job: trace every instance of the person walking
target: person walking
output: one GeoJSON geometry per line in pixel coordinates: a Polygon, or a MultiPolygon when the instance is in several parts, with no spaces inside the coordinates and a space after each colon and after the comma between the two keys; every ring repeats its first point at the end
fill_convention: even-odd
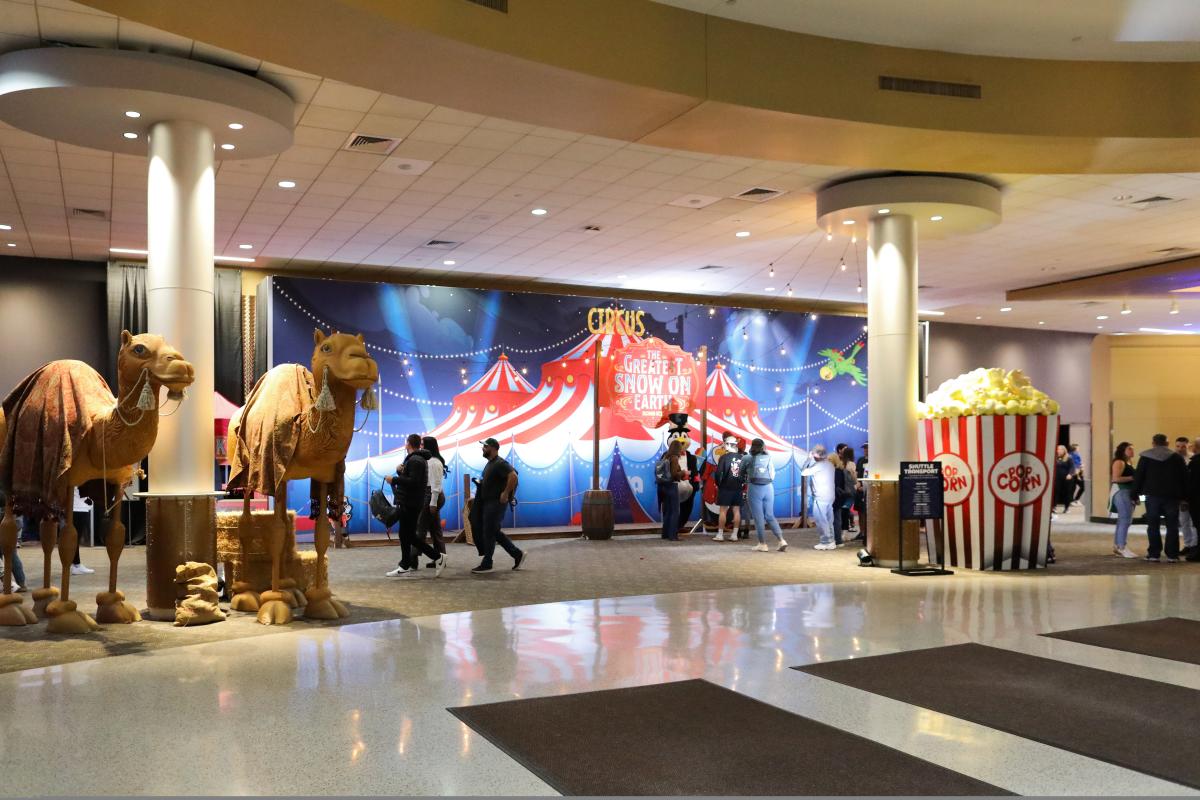
{"type": "Polygon", "coordinates": [[[826,448],[819,444],[811,450],[809,462],[802,471],[802,475],[811,479],[813,494],[813,515],[819,535],[819,542],[813,548],[819,550],[836,550],[837,546],[835,539],[833,506],[836,499],[835,488],[837,470],[830,461],[826,448]]]}
{"type": "Polygon", "coordinates": [[[1117,523],[1114,538],[1113,554],[1126,558],[1137,558],[1136,554],[1127,547],[1128,530],[1131,524],[1134,510],[1139,501],[1132,490],[1135,471],[1130,462],[1135,452],[1130,442],[1122,442],[1116,447],[1111,465],[1111,485],[1110,504],[1117,514],[1117,523]]]}
{"type": "Polygon", "coordinates": [[[858,533],[853,517],[854,505],[858,482],[858,475],[854,451],[852,447],[848,445],[842,451],[841,456],[846,474],[845,483],[845,498],[842,504],[842,533],[858,533]]]}
{"type": "MultiPolygon", "coordinates": [[[[1179,524],[1181,546],[1180,555],[1186,556],[1193,552],[1197,543],[1197,532],[1192,520],[1190,512],[1190,500],[1186,497],[1180,505],[1179,524]]],[[[1192,459],[1191,443],[1187,437],[1181,436],[1175,439],[1173,449],[1183,459],[1185,466],[1189,466],[1192,459]]]]}
{"type": "Polygon", "coordinates": [[[1179,557],[1178,518],[1180,500],[1186,496],[1187,470],[1182,458],[1168,446],[1168,438],[1163,434],[1155,434],[1152,440],[1153,447],[1140,454],[1136,465],[1132,490],[1135,496],[1144,496],[1146,503],[1147,534],[1149,543],[1146,561],[1159,562],[1165,550],[1166,562],[1177,562],[1179,557]],[[1160,532],[1160,525],[1164,520],[1167,531],[1165,546],[1160,532]]]}
{"type": "Polygon", "coordinates": [[[1059,444],[1056,448],[1054,493],[1054,503],[1052,508],[1062,505],[1064,514],[1069,510],[1074,493],[1075,479],[1075,463],[1071,458],[1065,446],[1059,444]]]}
{"type": "Polygon", "coordinates": [[[440,554],[442,563],[439,569],[437,560],[428,562],[425,567],[438,570],[438,575],[446,565],[446,548],[443,536],[440,512],[446,501],[444,489],[444,481],[448,471],[436,437],[424,436],[421,441],[422,451],[426,458],[428,478],[428,490],[425,503],[417,522],[417,537],[422,543],[427,532],[432,546],[440,554]]]}
{"type": "MultiPolygon", "coordinates": [[[[27,590],[26,581],[26,577],[23,565],[20,555],[14,547],[11,567],[12,577],[12,588],[14,593],[25,593],[27,590]]],[[[0,493],[0,519],[3,519],[3,510],[6,505],[4,496],[0,493]]],[[[0,580],[6,567],[3,558],[3,554],[0,552],[0,580]]]]}
{"type": "Polygon", "coordinates": [[[685,471],[680,467],[680,460],[685,451],[682,440],[676,439],[671,441],[655,467],[655,477],[660,502],[661,530],[661,538],[671,541],[678,541],[678,535],[680,512],[679,483],[684,480],[685,471]]]}
{"type": "Polygon", "coordinates": [[[845,445],[839,451],[828,455],[828,461],[834,469],[834,502],[831,510],[833,523],[834,544],[839,547],[844,544],[843,529],[844,514],[843,509],[848,496],[847,483],[847,474],[840,453],[845,451],[845,445]]]}
{"type": "MultiPolygon", "coordinates": [[[[1187,495],[1188,515],[1192,524],[1193,530],[1200,528],[1200,457],[1196,457],[1195,453],[1200,453],[1200,437],[1193,441],[1193,456],[1188,463],[1187,488],[1187,495]]],[[[1181,554],[1190,562],[1200,562],[1200,548],[1194,544],[1190,550],[1181,550],[1181,554]]]]}
{"type": "Polygon", "coordinates": [[[768,552],[764,532],[764,523],[769,526],[778,543],[778,551],[785,552],[789,544],[783,539],[780,527],[774,513],[774,489],[773,484],[776,476],[774,464],[769,454],[765,450],[765,441],[756,437],[751,444],[747,469],[749,506],[755,527],[758,543],[753,549],[759,552],[768,552]]]}
{"type": "Polygon", "coordinates": [[[712,541],[721,542],[726,540],[724,535],[725,523],[728,514],[732,509],[732,531],[727,541],[737,542],[741,519],[741,508],[745,483],[745,457],[738,451],[736,438],[728,435],[725,439],[726,451],[718,461],[716,480],[718,487],[718,530],[712,541]]]}
{"type": "MultiPolygon", "coordinates": [[[[428,473],[427,452],[421,449],[422,438],[416,433],[407,436],[406,445],[407,456],[391,480],[399,516],[398,526],[401,548],[401,560],[396,568],[386,573],[388,577],[413,577],[419,575],[419,556],[423,554],[444,568],[445,556],[440,554],[418,535],[418,521],[422,511],[428,504],[428,473]]],[[[441,568],[434,573],[440,576],[441,568]]]]}
{"type": "Polygon", "coordinates": [[[518,476],[511,464],[499,456],[499,442],[492,437],[481,442],[483,457],[487,460],[478,483],[478,488],[471,508],[471,523],[477,550],[482,560],[471,572],[475,574],[490,572],[493,568],[493,556],[498,543],[514,561],[513,571],[520,569],[526,560],[526,553],[517,547],[501,529],[504,514],[514,496],[517,486],[518,476]]]}

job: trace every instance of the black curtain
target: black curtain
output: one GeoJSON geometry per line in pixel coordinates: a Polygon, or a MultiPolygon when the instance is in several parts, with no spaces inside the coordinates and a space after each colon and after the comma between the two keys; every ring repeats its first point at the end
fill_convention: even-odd
{"type": "Polygon", "coordinates": [[[273,282],[271,278],[267,278],[259,282],[256,293],[255,329],[255,348],[254,383],[268,371],[268,341],[272,310],[272,292],[273,282]]]}
{"type": "MultiPolygon", "coordinates": [[[[237,406],[244,401],[242,374],[241,317],[241,270],[217,268],[215,272],[215,326],[215,389],[237,406]]],[[[147,332],[146,270],[144,265],[115,262],[109,265],[107,280],[109,357],[103,374],[115,391],[116,384],[116,356],[119,351],[121,330],[128,330],[134,334],[147,332]]]]}

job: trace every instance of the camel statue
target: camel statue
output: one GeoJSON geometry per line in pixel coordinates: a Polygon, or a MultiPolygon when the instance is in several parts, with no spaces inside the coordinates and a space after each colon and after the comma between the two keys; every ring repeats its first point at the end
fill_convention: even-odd
{"type": "MultiPolygon", "coordinates": [[[[102,377],[90,366],[74,359],[51,362],[24,379],[3,402],[0,417],[0,486],[6,495],[4,520],[0,523],[0,544],[6,561],[0,600],[0,625],[21,625],[35,621],[36,615],[22,605],[20,595],[13,595],[11,566],[17,538],[16,514],[31,515],[40,523],[41,545],[45,556],[42,588],[34,592],[35,610],[49,617],[48,630],[53,633],[87,633],[98,628],[97,622],[69,599],[70,567],[79,541],[71,516],[75,488],[89,480],[101,479],[116,486],[116,507],[132,477],[135,466],[152,450],[158,431],[160,389],[166,386],[169,399],[182,400],[182,391],[194,381],[194,367],[158,335],[122,333],[118,360],[118,390],[115,397],[102,377]],[[57,541],[62,568],[61,591],[51,588],[52,554],[57,541]],[[59,519],[67,523],[58,537],[59,519]]],[[[106,545],[110,562],[108,591],[97,594],[97,620],[104,623],[129,623],[141,620],[140,614],[117,588],[117,569],[126,534],[118,514],[111,522],[106,545]]]]}
{"type": "MultiPolygon", "coordinates": [[[[271,529],[270,550],[272,561],[271,589],[258,597],[258,621],[263,624],[287,624],[293,617],[280,583],[280,569],[288,522],[286,500],[286,481],[308,478],[318,485],[312,505],[317,513],[315,532],[318,584],[305,592],[304,616],[316,619],[339,619],[350,614],[320,581],[330,540],[329,498],[338,477],[338,467],[344,460],[354,432],[356,391],[370,389],[378,378],[378,365],[367,353],[362,336],[337,333],[327,336],[315,329],[311,372],[299,363],[275,366],[258,380],[245,405],[236,412],[230,422],[226,448],[232,468],[228,487],[245,489],[240,530],[251,530],[250,501],[256,491],[274,498],[275,525],[271,529]]],[[[361,401],[367,410],[374,408],[374,395],[366,390],[361,401]]]]}

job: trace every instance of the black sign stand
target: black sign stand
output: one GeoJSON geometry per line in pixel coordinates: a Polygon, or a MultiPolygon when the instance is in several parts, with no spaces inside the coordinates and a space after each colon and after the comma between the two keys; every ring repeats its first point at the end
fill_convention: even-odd
{"type": "Polygon", "coordinates": [[[900,512],[898,516],[898,568],[892,569],[893,573],[907,576],[950,575],[953,571],[945,569],[943,548],[937,545],[931,550],[929,546],[929,522],[933,522],[935,541],[940,544],[941,525],[944,514],[943,481],[940,462],[901,462],[900,489],[900,512]],[[930,564],[905,569],[903,556],[904,524],[906,520],[920,520],[926,535],[926,548],[931,557],[936,550],[938,562],[937,566],[930,564]]]}

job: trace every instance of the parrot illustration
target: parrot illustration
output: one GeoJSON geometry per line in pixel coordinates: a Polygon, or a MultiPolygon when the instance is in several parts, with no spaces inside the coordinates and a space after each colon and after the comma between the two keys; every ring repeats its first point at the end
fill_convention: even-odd
{"type": "Polygon", "coordinates": [[[827,358],[828,362],[820,369],[819,373],[822,379],[829,381],[840,375],[849,375],[858,385],[867,385],[867,379],[861,368],[855,364],[855,358],[864,345],[859,341],[848,355],[844,355],[840,350],[829,348],[819,351],[818,355],[827,358]]]}

